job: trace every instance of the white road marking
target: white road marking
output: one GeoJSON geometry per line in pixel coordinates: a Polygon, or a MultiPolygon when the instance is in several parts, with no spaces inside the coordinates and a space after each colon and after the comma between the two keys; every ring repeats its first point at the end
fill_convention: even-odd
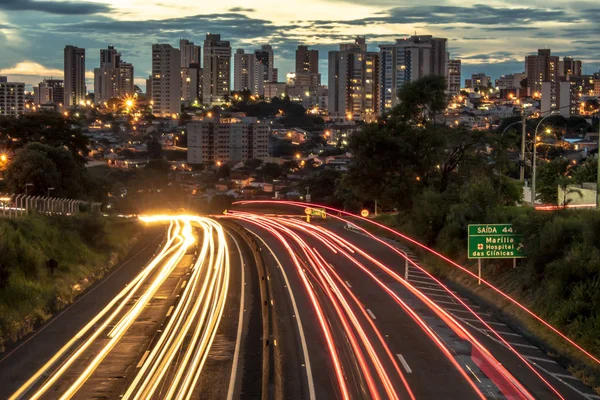
{"type": "MultiPolygon", "coordinates": [[[[436,303],[446,304],[453,305],[461,305],[460,303],[453,301],[447,301],[435,300],[436,303]]],[[[480,306],[472,304],[468,304],[464,299],[463,301],[471,308],[480,308],[480,306]]],[[[465,320],[469,320],[467,319],[465,318],[465,320]]]]}
{"type": "Polygon", "coordinates": [[[512,346],[514,346],[528,348],[539,350],[539,348],[535,346],[524,344],[519,343],[507,342],[512,346]]]}
{"type": "MultiPolygon", "coordinates": [[[[506,326],[504,323],[487,321],[483,321],[489,325],[506,326]]],[[[464,321],[465,321],[481,323],[482,322],[478,320],[473,318],[459,318],[464,321]]],[[[499,333],[501,333],[500,331],[499,333]]]]}
{"type": "Polygon", "coordinates": [[[423,284],[430,285],[439,286],[436,282],[432,280],[428,281],[421,280],[415,279],[409,276],[409,277],[408,281],[411,283],[423,284]]]}
{"type": "Polygon", "coordinates": [[[548,358],[543,358],[539,357],[529,356],[524,355],[523,357],[529,360],[544,362],[555,364],[557,364],[557,362],[548,358]]]}
{"type": "Polygon", "coordinates": [[[182,286],[181,284],[181,289],[184,289],[187,283],[187,281],[183,281],[182,286]]]}
{"type": "Polygon", "coordinates": [[[370,309],[366,309],[366,311],[373,320],[377,319],[376,318],[376,317],[372,312],[370,309]]]}
{"type": "Polygon", "coordinates": [[[137,369],[141,368],[141,367],[145,361],[147,357],[148,356],[150,351],[148,350],[146,350],[143,356],[140,360],[136,367],[137,369]]]}
{"type": "Polygon", "coordinates": [[[248,228],[247,230],[259,239],[266,247],[273,256],[276,261],[285,281],[287,290],[291,300],[298,329],[302,346],[303,354],[306,366],[307,377],[309,390],[309,400],[315,400],[316,398],[315,390],[310,361],[308,353],[306,340],[300,316],[293,292],[292,292],[287,275],[281,263],[272,248],[257,234],[248,228]]]}
{"type": "MultiPolygon", "coordinates": [[[[432,288],[431,287],[415,286],[417,288],[421,290],[435,291],[437,292],[448,293],[448,291],[444,289],[432,288]]],[[[455,293],[457,293],[453,291],[451,291],[449,292],[455,293]]]]}
{"type": "Polygon", "coordinates": [[[174,308],[173,304],[169,309],[166,315],[166,317],[169,317],[171,314],[174,308]]]}
{"type": "MultiPolygon", "coordinates": [[[[495,332],[501,335],[512,336],[518,337],[522,337],[522,336],[516,333],[511,332],[497,331],[495,332]]],[[[485,329],[483,330],[488,333],[493,334],[493,332],[489,330],[485,329]]]]}
{"type": "Polygon", "coordinates": [[[350,288],[352,288],[351,284],[347,281],[345,281],[346,285],[350,288]]]}
{"type": "MultiPolygon", "coordinates": [[[[456,312],[460,312],[472,314],[472,312],[464,309],[457,309],[445,308],[445,311],[456,312]]],[[[481,315],[487,316],[491,316],[491,314],[483,312],[477,312],[478,315],[483,316],[481,315]]]]}
{"type": "Polygon", "coordinates": [[[235,238],[228,231],[228,233],[234,241],[240,255],[241,267],[241,290],[240,311],[238,321],[238,325],[236,343],[233,359],[232,369],[228,391],[227,400],[232,400],[234,396],[238,365],[239,354],[240,352],[243,323],[244,302],[245,292],[245,265],[242,252],[235,238]]]}
{"type": "Polygon", "coordinates": [[[412,373],[412,371],[408,364],[402,355],[403,354],[396,354],[400,362],[406,371],[408,373],[412,373]]]}

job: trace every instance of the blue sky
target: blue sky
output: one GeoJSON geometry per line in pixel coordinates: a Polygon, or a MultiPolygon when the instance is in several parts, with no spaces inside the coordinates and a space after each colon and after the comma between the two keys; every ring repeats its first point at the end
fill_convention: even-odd
{"type": "Polygon", "coordinates": [[[403,0],[286,0],[222,0],[215,2],[196,0],[82,0],[74,1],[52,0],[0,0],[0,75],[8,75],[14,80],[33,84],[45,77],[62,75],[63,49],[67,43],[86,48],[86,68],[90,79],[92,70],[99,65],[99,49],[113,43],[122,54],[123,59],[135,65],[136,83],[142,86],[151,68],[151,44],[156,43],[178,44],[179,38],[184,37],[201,44],[207,32],[220,33],[223,39],[232,41],[232,48],[255,49],[268,42],[275,48],[275,61],[281,81],[294,67],[294,52],[297,44],[307,44],[320,51],[320,70],[325,84],[327,80],[327,51],[336,49],[339,43],[352,41],[355,35],[366,35],[370,50],[376,51],[379,44],[388,43],[414,33],[447,37],[451,57],[463,59],[463,79],[474,72],[486,72],[494,78],[503,73],[523,72],[524,56],[546,46],[558,55],[583,59],[585,74],[600,71],[600,43],[597,39],[600,34],[600,3],[589,1],[527,0],[490,0],[484,5],[479,2],[448,0],[410,2],[403,0]]]}

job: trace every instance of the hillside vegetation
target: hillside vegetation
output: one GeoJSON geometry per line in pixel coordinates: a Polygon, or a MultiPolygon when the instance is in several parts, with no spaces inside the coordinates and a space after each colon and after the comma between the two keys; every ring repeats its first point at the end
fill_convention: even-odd
{"type": "Polygon", "coordinates": [[[14,220],[0,219],[0,352],[9,343],[16,340],[31,331],[36,324],[49,318],[57,311],[73,301],[75,297],[106,273],[130,248],[136,240],[141,227],[136,221],[105,218],[93,215],[72,216],[70,217],[34,215],[14,220]]]}

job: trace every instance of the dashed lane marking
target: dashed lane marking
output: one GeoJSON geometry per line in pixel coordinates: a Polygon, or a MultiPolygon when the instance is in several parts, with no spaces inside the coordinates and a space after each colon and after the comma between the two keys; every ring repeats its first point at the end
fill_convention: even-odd
{"type": "Polygon", "coordinates": [[[408,373],[412,373],[412,370],[406,361],[402,354],[396,354],[400,362],[406,371],[408,373]]]}
{"type": "Polygon", "coordinates": [[[376,318],[376,317],[372,312],[370,309],[366,309],[366,311],[373,320],[377,319],[376,318]]]}

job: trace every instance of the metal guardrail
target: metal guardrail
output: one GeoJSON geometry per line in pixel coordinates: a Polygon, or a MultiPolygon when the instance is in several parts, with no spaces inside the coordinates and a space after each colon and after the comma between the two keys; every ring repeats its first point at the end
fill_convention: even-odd
{"type": "Polygon", "coordinates": [[[0,193],[0,217],[14,218],[30,214],[34,212],[51,215],[51,214],[60,215],[74,215],[81,211],[81,207],[89,207],[89,211],[100,211],[102,203],[74,199],[58,198],[39,196],[33,196],[22,194],[17,195],[13,194],[4,194],[0,193]]]}

